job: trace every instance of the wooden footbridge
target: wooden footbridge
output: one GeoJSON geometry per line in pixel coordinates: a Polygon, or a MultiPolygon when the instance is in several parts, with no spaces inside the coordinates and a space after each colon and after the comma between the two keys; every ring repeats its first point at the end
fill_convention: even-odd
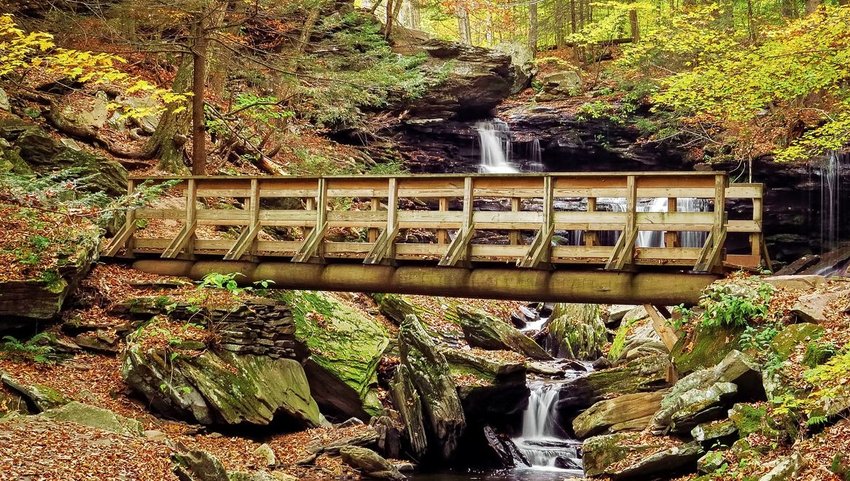
{"type": "Polygon", "coordinates": [[[133,177],[128,184],[130,194],[145,186],[169,182],[170,195],[128,212],[125,224],[103,250],[104,257],[133,257],[135,267],[152,272],[198,278],[210,272],[242,272],[246,281],[273,279],[277,287],[372,292],[388,292],[527,300],[673,304],[696,301],[700,290],[728,268],[757,267],[766,260],[761,230],[762,186],[758,184],[729,184],[726,174],[715,172],[681,173],[604,173],[323,177],[133,177]],[[678,211],[678,199],[701,199],[704,208],[697,212],[678,211]],[[642,233],[653,233],[664,242],[654,246],[641,246],[642,233]],[[685,233],[699,233],[700,245],[682,246],[685,233]],[[664,212],[651,212],[647,205],[664,205],[664,212]],[[735,219],[730,219],[727,206],[734,206],[735,219]],[[729,250],[733,236],[737,253],[729,250]]]}

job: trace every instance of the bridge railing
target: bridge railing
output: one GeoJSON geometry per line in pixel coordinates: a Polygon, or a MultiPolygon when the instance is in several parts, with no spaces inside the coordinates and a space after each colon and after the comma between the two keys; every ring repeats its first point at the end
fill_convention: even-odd
{"type": "Polygon", "coordinates": [[[762,186],[757,184],[729,184],[726,174],[711,172],[686,173],[604,173],[326,177],[237,177],[131,178],[130,193],[143,183],[176,182],[173,195],[129,212],[125,225],[106,247],[103,255],[157,255],[166,259],[210,254],[232,260],[249,257],[285,257],[297,262],[355,259],[370,264],[400,261],[418,261],[450,266],[477,263],[511,263],[528,268],[564,264],[589,264],[614,269],[645,265],[672,265],[710,272],[725,262],[757,267],[763,255],[761,234],[762,186]],[[724,251],[728,234],[749,236],[747,252],[728,256],[724,251]],[[725,206],[732,201],[745,203],[746,218],[728,220],[725,206]],[[680,211],[678,199],[690,199],[696,211],[680,211]]]}

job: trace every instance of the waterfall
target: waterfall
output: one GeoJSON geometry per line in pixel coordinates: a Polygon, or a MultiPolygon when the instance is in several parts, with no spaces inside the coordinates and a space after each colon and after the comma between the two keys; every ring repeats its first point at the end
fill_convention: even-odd
{"type": "Polygon", "coordinates": [[[542,158],[542,150],[539,139],[534,138],[530,144],[529,169],[533,171],[542,171],[544,168],[542,158]]]}
{"type": "Polygon", "coordinates": [[[478,122],[476,126],[479,135],[480,147],[480,161],[479,170],[483,173],[515,173],[519,171],[510,162],[512,146],[510,129],[507,123],[497,119],[478,122]]]}
{"type": "Polygon", "coordinates": [[[842,200],[841,178],[843,167],[839,153],[832,151],[828,157],[825,165],[820,168],[820,198],[821,202],[820,235],[822,253],[837,248],[839,243],[839,233],[841,218],[841,206],[842,200]]]}
{"type": "Polygon", "coordinates": [[[581,476],[582,472],[580,451],[581,441],[564,438],[561,430],[556,423],[557,411],[557,404],[559,399],[560,383],[539,383],[530,385],[531,391],[528,405],[523,415],[522,434],[513,440],[517,447],[531,464],[531,469],[544,470],[557,470],[569,474],[581,476]]]}

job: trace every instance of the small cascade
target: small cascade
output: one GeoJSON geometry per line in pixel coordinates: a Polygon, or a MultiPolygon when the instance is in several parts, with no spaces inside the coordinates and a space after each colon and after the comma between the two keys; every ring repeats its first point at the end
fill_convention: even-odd
{"type": "Polygon", "coordinates": [[[522,435],[513,440],[517,447],[529,462],[532,470],[556,470],[565,474],[581,476],[582,472],[582,466],[580,450],[581,442],[566,438],[562,429],[556,424],[557,410],[557,403],[559,398],[560,384],[542,383],[530,385],[531,391],[528,405],[523,416],[522,435]]]}
{"type": "Polygon", "coordinates": [[[821,203],[820,236],[822,253],[838,248],[839,240],[839,232],[841,219],[842,195],[841,176],[846,166],[842,161],[842,156],[835,152],[831,152],[825,163],[820,169],[820,199],[821,203]]]}
{"type": "MultiPolygon", "coordinates": [[[[664,247],[664,231],[640,231],[637,236],[636,243],[637,247],[664,247]]],[[[709,210],[709,204],[706,199],[688,198],[678,198],[677,203],[677,212],[705,212],[709,210]]],[[[680,233],[679,240],[681,247],[701,247],[705,243],[707,232],[685,231],[680,233]]],[[[654,198],[648,201],[640,202],[638,206],[638,212],[666,212],[668,208],[668,198],[654,198]]],[[[607,206],[608,210],[616,212],[626,212],[626,200],[622,198],[601,198],[597,200],[599,206],[607,206]]]]}
{"type": "Polygon", "coordinates": [[[539,139],[534,138],[530,144],[529,163],[528,168],[533,171],[542,171],[544,167],[542,159],[542,150],[541,145],[539,139]]]}
{"type": "Polygon", "coordinates": [[[480,159],[479,170],[483,173],[517,173],[518,169],[513,166],[510,162],[512,150],[512,145],[510,129],[507,123],[497,119],[478,122],[476,126],[479,135],[480,149],[480,159]]]}

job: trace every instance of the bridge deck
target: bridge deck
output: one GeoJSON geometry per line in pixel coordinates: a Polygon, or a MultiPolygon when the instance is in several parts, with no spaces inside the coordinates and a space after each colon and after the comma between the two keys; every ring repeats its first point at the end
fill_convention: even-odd
{"type": "Polygon", "coordinates": [[[669,266],[701,272],[717,271],[724,263],[755,268],[762,261],[762,186],[758,184],[729,184],[726,174],[714,172],[682,173],[601,173],[328,177],[229,177],[131,178],[130,193],[142,186],[171,181],[173,197],[129,211],[126,224],[104,250],[104,256],[158,256],[165,259],[191,259],[201,256],[217,256],[227,260],[258,260],[262,258],[285,258],[295,262],[357,261],[366,264],[407,263],[446,266],[509,264],[519,269],[579,265],[615,270],[669,266]],[[731,255],[724,250],[729,234],[749,236],[747,252],[731,255]],[[728,220],[726,202],[742,201],[752,206],[746,219],[728,220]],[[677,212],[677,198],[702,199],[703,212],[677,212]],[[663,246],[641,246],[641,238],[653,232],[664,238],[663,246]],[[699,245],[683,246],[681,240],[686,232],[704,233],[699,245]],[[664,206],[664,212],[646,211],[650,203],[664,206]]]}

